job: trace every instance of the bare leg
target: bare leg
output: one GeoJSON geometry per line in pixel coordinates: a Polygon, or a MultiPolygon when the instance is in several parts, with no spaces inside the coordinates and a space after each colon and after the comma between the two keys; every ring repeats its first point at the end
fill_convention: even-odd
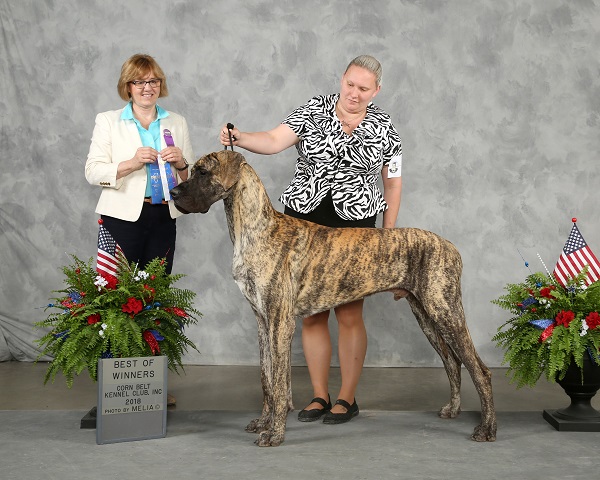
{"type": "MultiPolygon", "coordinates": [[[[329,371],[332,351],[328,323],[329,311],[324,311],[308,317],[303,320],[302,337],[303,349],[309,372],[313,389],[313,397],[319,397],[328,400],[328,387],[329,371]]],[[[317,403],[312,403],[304,409],[321,409],[324,407],[317,403]]]]}
{"type": "MultiPolygon", "coordinates": [[[[338,342],[338,347],[341,375],[341,388],[337,398],[345,400],[352,405],[354,401],[356,389],[361,375],[367,348],[367,336],[362,314],[364,300],[361,299],[335,308],[336,317],[338,322],[339,337],[338,342]]],[[[335,405],[332,409],[332,413],[346,413],[346,408],[340,405],[335,405]]]]}

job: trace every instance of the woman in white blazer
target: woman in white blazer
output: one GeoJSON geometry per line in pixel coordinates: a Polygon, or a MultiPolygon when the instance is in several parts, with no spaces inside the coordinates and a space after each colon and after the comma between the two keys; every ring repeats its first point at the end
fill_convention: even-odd
{"type": "Polygon", "coordinates": [[[120,97],[128,103],[122,109],[100,113],[97,115],[84,175],[90,184],[103,187],[96,209],[103,221],[103,225],[121,248],[128,260],[137,262],[141,269],[152,259],[165,257],[167,261],[167,273],[171,273],[175,248],[176,232],[175,218],[182,214],[175,208],[168,192],[176,184],[188,178],[188,159],[194,158],[186,120],[180,115],[164,110],[157,104],[158,98],[168,96],[167,81],[164,72],[151,56],[136,53],[123,64],[117,87],[120,97]]]}

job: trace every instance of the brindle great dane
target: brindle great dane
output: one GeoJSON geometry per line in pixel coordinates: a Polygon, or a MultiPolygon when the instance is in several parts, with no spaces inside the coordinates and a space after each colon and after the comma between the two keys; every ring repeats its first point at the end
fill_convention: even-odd
{"type": "Polygon", "coordinates": [[[262,415],[247,426],[246,431],[260,433],[255,443],[261,446],[278,446],[283,442],[288,411],[292,409],[290,352],[296,320],[379,292],[392,292],[396,300],[406,297],[419,324],[432,346],[441,357],[450,382],[451,400],[438,412],[441,418],[455,418],[460,411],[461,364],[465,365],[479,394],[481,406],[481,422],[470,437],[476,441],[494,441],[496,436],[496,416],[492,396],[491,373],[477,354],[467,327],[461,297],[461,280],[462,262],[459,252],[450,242],[433,233],[415,228],[329,228],[287,216],[275,210],[257,174],[240,153],[223,150],[203,156],[193,166],[190,178],[172,190],[171,194],[178,209],[185,213],[207,212],[212,204],[223,199],[231,239],[233,243],[233,277],[253,308],[258,324],[263,404],[262,415]]]}

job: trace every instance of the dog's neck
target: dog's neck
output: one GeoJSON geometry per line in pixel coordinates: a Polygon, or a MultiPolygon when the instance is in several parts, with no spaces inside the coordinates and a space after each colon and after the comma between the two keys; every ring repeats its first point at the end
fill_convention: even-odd
{"type": "Polygon", "coordinates": [[[245,163],[240,166],[240,176],[228,197],[224,199],[224,204],[230,236],[235,248],[246,249],[246,238],[256,238],[257,234],[268,231],[274,218],[274,209],[264,186],[256,173],[250,165],[245,163]]]}

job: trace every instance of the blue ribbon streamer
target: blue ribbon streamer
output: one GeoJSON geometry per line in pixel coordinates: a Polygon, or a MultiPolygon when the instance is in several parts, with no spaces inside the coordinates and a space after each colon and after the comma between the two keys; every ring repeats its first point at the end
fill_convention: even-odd
{"type": "Polygon", "coordinates": [[[542,330],[544,330],[551,325],[554,324],[554,320],[550,319],[539,319],[537,320],[530,320],[529,323],[542,330]]]}

